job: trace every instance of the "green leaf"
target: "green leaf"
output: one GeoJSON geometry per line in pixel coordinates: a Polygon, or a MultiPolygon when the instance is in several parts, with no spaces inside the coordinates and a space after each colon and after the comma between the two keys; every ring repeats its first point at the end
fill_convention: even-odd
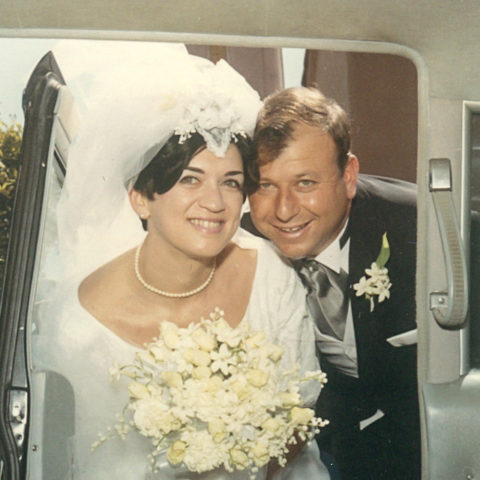
{"type": "Polygon", "coordinates": [[[379,254],[377,258],[376,263],[379,268],[383,268],[385,266],[388,261],[390,257],[390,248],[389,243],[387,237],[387,233],[385,232],[382,237],[382,245],[379,254]]]}

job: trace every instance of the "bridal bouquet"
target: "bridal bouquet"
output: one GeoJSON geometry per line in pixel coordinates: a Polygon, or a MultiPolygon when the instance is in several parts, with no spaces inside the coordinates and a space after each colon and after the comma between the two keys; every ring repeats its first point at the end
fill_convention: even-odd
{"type": "Polygon", "coordinates": [[[302,407],[299,389],[301,382],[313,381],[326,382],[325,374],[319,371],[300,374],[298,366],[282,371],[279,365],[284,350],[280,346],[270,343],[262,332],[252,332],[245,321],[232,329],[223,318],[223,312],[217,309],[209,317],[182,329],[169,322],[161,322],[159,338],[146,346],[146,350],[137,353],[132,364],[111,368],[110,372],[117,380],[122,376],[128,377],[129,400],[115,427],[106,435],[100,435],[94,447],[114,436],[124,437],[132,430],[151,439],[152,445],[151,462],[155,472],[157,457],[166,451],[168,461],[173,465],[184,464],[188,470],[200,473],[223,466],[227,471],[248,470],[253,478],[257,470],[276,457],[282,467],[286,462],[285,456],[289,444],[297,443],[296,436],[308,441],[328,422],[315,417],[312,409],[302,407]]]}

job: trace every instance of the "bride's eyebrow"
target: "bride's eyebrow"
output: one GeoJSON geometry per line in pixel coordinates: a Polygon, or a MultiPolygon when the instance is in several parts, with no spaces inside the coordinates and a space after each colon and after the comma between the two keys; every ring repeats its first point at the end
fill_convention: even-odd
{"type": "MultiPolygon", "coordinates": [[[[205,171],[197,167],[190,166],[186,166],[184,169],[184,171],[188,170],[189,171],[201,174],[205,174],[205,171]]],[[[241,170],[232,170],[234,171],[229,171],[225,173],[225,176],[229,176],[244,175],[244,172],[241,170]]]]}
{"type": "Polygon", "coordinates": [[[229,176],[244,175],[244,172],[242,171],[230,171],[225,173],[225,176],[229,176]]]}
{"type": "Polygon", "coordinates": [[[190,166],[186,166],[184,169],[184,171],[187,170],[198,173],[203,174],[205,173],[204,170],[203,170],[199,168],[190,166]]]}

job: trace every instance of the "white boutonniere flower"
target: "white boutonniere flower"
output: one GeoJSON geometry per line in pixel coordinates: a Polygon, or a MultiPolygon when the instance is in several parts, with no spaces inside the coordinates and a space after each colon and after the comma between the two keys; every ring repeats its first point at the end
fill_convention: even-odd
{"type": "Polygon", "coordinates": [[[353,285],[354,290],[356,290],[356,296],[360,296],[364,295],[366,299],[370,301],[370,311],[372,312],[375,307],[375,295],[377,298],[377,302],[380,303],[386,299],[390,298],[390,289],[392,285],[389,278],[388,270],[385,266],[390,257],[390,248],[386,231],[382,237],[382,245],[376,261],[372,263],[370,268],[365,269],[366,276],[362,277],[359,282],[353,285]]]}

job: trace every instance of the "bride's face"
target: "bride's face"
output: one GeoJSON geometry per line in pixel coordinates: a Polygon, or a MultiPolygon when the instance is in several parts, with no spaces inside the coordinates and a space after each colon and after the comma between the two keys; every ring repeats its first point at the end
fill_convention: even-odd
{"type": "Polygon", "coordinates": [[[241,156],[236,146],[231,144],[223,158],[216,157],[213,153],[206,149],[195,155],[183,172],[179,180],[170,190],[163,194],[154,194],[154,200],[147,200],[148,215],[148,232],[166,247],[171,248],[193,257],[211,257],[221,252],[229,242],[239,226],[240,213],[243,201],[243,190],[244,176],[241,156]]]}

